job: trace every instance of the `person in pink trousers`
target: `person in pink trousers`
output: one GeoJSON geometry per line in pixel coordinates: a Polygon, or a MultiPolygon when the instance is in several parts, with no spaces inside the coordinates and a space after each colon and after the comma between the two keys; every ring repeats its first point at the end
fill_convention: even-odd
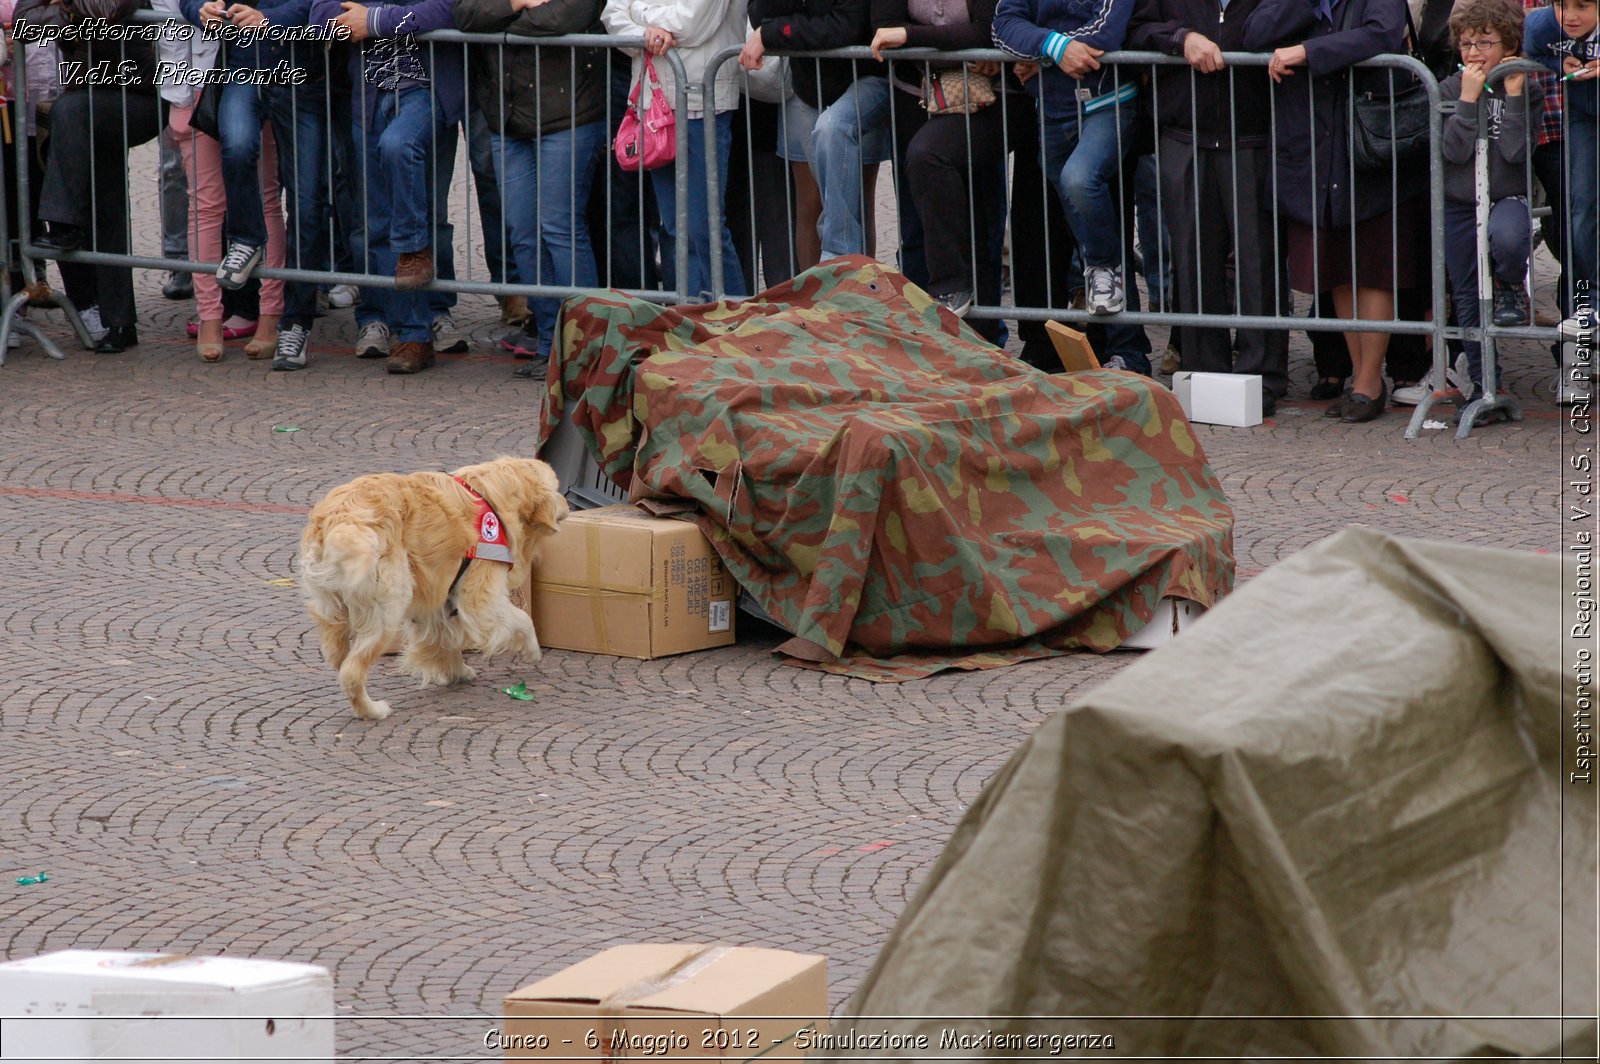
{"type": "MultiPolygon", "coordinates": [[[[181,153],[191,195],[189,215],[189,245],[191,254],[200,262],[220,262],[224,248],[223,228],[226,206],[220,143],[189,124],[201,90],[185,76],[165,79],[159,92],[170,105],[168,124],[181,153]]],[[[193,275],[199,322],[196,351],[205,362],[221,361],[226,340],[249,336],[244,349],[249,359],[266,359],[274,356],[278,321],[284,306],[283,281],[262,277],[260,291],[260,315],[253,332],[247,319],[224,319],[222,292],[212,271],[199,271],[193,275]]],[[[177,0],[152,0],[152,8],[179,21],[178,34],[162,34],[160,60],[202,71],[216,67],[220,43],[201,40],[200,31],[182,19],[177,0]]],[[[281,204],[275,143],[270,125],[263,124],[260,175],[264,204],[281,204]]],[[[267,229],[266,265],[281,268],[285,260],[285,232],[282,211],[270,208],[264,212],[267,229]]]]}

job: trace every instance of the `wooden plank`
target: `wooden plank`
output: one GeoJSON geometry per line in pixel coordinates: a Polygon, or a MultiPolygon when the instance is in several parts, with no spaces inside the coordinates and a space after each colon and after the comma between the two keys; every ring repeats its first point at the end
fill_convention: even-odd
{"type": "Polygon", "coordinates": [[[1058,322],[1046,321],[1046,329],[1065,370],[1069,372],[1100,369],[1101,365],[1085,334],[1058,322]]]}

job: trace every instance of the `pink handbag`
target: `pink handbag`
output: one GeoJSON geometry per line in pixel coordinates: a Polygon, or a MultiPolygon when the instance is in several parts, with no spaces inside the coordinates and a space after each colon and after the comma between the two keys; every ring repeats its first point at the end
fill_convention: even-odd
{"type": "Polygon", "coordinates": [[[640,79],[633,87],[626,111],[620,122],[615,140],[614,151],[619,167],[628,172],[652,170],[672,163],[675,157],[675,115],[653,67],[652,57],[646,54],[640,79]],[[650,100],[642,117],[639,110],[639,95],[646,82],[650,84],[650,100]]]}

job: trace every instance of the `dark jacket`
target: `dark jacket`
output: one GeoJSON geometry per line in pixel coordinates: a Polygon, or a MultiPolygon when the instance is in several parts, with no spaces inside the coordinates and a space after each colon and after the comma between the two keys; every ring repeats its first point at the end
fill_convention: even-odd
{"type": "Polygon", "coordinates": [[[1027,89],[1049,119],[1075,117],[1080,109],[1099,99],[1097,106],[1125,105],[1138,93],[1139,69],[1103,64],[1100,69],[1078,80],[1068,76],[1045,53],[1045,47],[1053,32],[1103,51],[1122,50],[1135,0],[998,0],[992,33],[994,45],[1020,58],[1040,63],[1040,74],[1027,82],[1027,89]]]}
{"type": "MultiPolygon", "coordinates": [[[[64,92],[104,86],[116,90],[125,87],[131,93],[153,97],[157,91],[155,77],[157,66],[156,42],[141,34],[134,40],[92,42],[62,39],[59,44],[61,80],[64,92]],[[97,64],[107,64],[97,71],[97,64]]],[[[149,10],[147,0],[63,0],[58,4],[50,4],[42,0],[18,0],[12,18],[38,25],[69,26],[95,18],[111,24],[127,23],[137,10],[149,10]]],[[[143,30],[154,30],[155,26],[144,26],[143,30]]]]}
{"type": "Polygon", "coordinates": [[[1487,124],[1490,201],[1528,194],[1526,171],[1530,128],[1536,140],[1543,93],[1535,79],[1525,79],[1522,96],[1505,96],[1503,89],[1484,90],[1475,102],[1460,101],[1461,75],[1459,71],[1440,84],[1441,100],[1456,101],[1455,111],[1444,116],[1441,133],[1445,198],[1451,202],[1475,203],[1475,165],[1477,126],[1480,108],[1488,109],[1487,124]]]}
{"type": "MultiPolygon", "coordinates": [[[[354,93],[360,97],[366,118],[366,128],[374,128],[376,107],[381,91],[367,82],[364,71],[365,53],[371,40],[453,28],[452,0],[363,0],[367,7],[368,39],[349,48],[348,67],[354,93]]],[[[448,124],[459,122],[464,114],[464,67],[463,46],[459,44],[418,42],[420,56],[444,122],[448,124]]],[[[309,20],[312,25],[329,25],[342,14],[341,0],[313,0],[309,20]]]]}
{"type": "MultiPolygon", "coordinates": [[[[872,35],[870,22],[871,0],[750,0],[747,11],[751,26],[760,28],[764,48],[774,51],[816,51],[870,44],[872,35]]],[[[866,77],[883,74],[880,64],[870,60],[858,64],[850,60],[792,60],[789,65],[795,94],[806,103],[821,110],[840,98],[857,76],[866,77]]]]}
{"type": "Polygon", "coordinates": [[[1357,92],[1375,76],[1387,82],[1387,71],[1351,72],[1351,65],[1381,54],[1404,52],[1405,0],[1346,0],[1333,10],[1338,28],[1321,18],[1309,0],[1263,0],[1245,22],[1245,48],[1260,52],[1301,43],[1306,46],[1307,62],[1276,87],[1276,177],[1280,212],[1296,222],[1326,228],[1345,228],[1384,214],[1425,190],[1428,166],[1401,166],[1395,176],[1398,193],[1391,195],[1391,171],[1357,172],[1352,183],[1349,142],[1349,95],[1353,73],[1359,73],[1357,92]]]}
{"type": "MultiPolygon", "coordinates": [[[[911,21],[908,0],[871,0],[871,24],[873,31],[886,27],[904,27],[908,36],[904,47],[946,50],[986,49],[991,47],[992,24],[996,0],[963,0],[968,20],[936,26],[911,21]]],[[[924,74],[923,64],[902,62],[894,70],[894,80],[898,88],[919,93],[924,74]]],[[[959,63],[929,64],[931,69],[954,68],[959,63]]],[[[894,50],[887,50],[884,55],[892,58],[894,50]]]]}
{"type": "MultiPolygon", "coordinates": [[[[598,49],[577,49],[508,43],[504,46],[474,45],[469,58],[474,92],[492,131],[525,138],[561,132],[605,118],[605,57],[598,49]]],[[[521,12],[513,10],[508,0],[454,0],[455,27],[469,33],[503,33],[516,38],[606,33],[600,18],[601,0],[552,0],[521,12]]]]}
{"type": "MultiPolygon", "coordinates": [[[[1230,66],[1214,74],[1201,74],[1186,64],[1156,66],[1153,97],[1157,107],[1157,121],[1162,132],[1209,149],[1264,146],[1269,141],[1271,83],[1264,67],[1230,66]]],[[[1224,52],[1245,52],[1245,22],[1263,0],[1231,0],[1225,10],[1217,0],[1136,0],[1125,46],[1130,50],[1155,51],[1182,57],[1186,38],[1193,31],[1211,40],[1224,52]]]]}
{"type": "MultiPolygon", "coordinates": [[[[274,40],[267,36],[243,41],[224,38],[223,65],[228,70],[248,69],[259,70],[275,68],[284,63],[293,68],[306,70],[308,81],[322,81],[326,72],[327,43],[303,40],[293,41],[274,40]]],[[[253,0],[251,5],[264,15],[269,25],[275,27],[305,27],[309,19],[311,0],[253,0]]],[[[180,8],[185,18],[196,26],[201,25],[199,11],[206,0],[180,0],[180,8]]]]}
{"type": "MultiPolygon", "coordinates": [[[[1546,6],[1527,12],[1524,23],[1523,53],[1531,60],[1541,63],[1558,74],[1562,74],[1564,59],[1570,57],[1585,62],[1600,56],[1600,32],[1591,33],[1587,39],[1579,40],[1566,36],[1552,8],[1546,6]]],[[[1583,120],[1593,123],[1600,114],[1600,77],[1580,80],[1559,82],[1566,121],[1583,120]]]]}

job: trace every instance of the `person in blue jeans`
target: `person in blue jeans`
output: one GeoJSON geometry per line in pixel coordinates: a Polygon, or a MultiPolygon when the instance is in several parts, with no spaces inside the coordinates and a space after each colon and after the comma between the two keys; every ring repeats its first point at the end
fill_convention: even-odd
{"type": "MultiPolygon", "coordinates": [[[[1597,119],[1600,115],[1600,9],[1594,0],[1564,0],[1526,13],[1524,24],[1524,47],[1526,56],[1563,75],[1559,83],[1565,120],[1567,204],[1570,235],[1568,277],[1571,287],[1570,318],[1562,324],[1562,335],[1570,342],[1586,337],[1588,349],[1593,352],[1597,318],[1600,314],[1596,285],[1600,275],[1600,227],[1597,223],[1597,178],[1600,174],[1600,146],[1597,142],[1597,119]]],[[[1562,374],[1562,403],[1588,398],[1590,388],[1567,388],[1573,375],[1564,364],[1562,374]]]]}
{"type": "MultiPolygon", "coordinates": [[[[275,38],[270,28],[306,27],[311,0],[255,0],[255,4],[179,0],[185,19],[208,29],[254,30],[258,36],[230,41],[224,52],[229,71],[249,71],[250,78],[227,82],[219,99],[218,120],[227,203],[226,222],[229,244],[217,272],[218,284],[227,289],[241,289],[261,261],[266,240],[265,216],[258,174],[262,124],[271,122],[278,151],[280,179],[288,209],[286,268],[325,271],[328,267],[328,236],[323,223],[328,209],[324,139],[327,102],[323,63],[324,42],[275,38]]],[[[300,370],[307,366],[306,346],[316,309],[316,284],[306,281],[285,281],[285,302],[272,369],[278,371],[300,370]]]]}
{"type": "Polygon", "coordinates": [[[451,0],[379,0],[369,6],[352,0],[314,0],[310,21],[339,29],[360,46],[349,58],[353,91],[351,125],[351,173],[360,173],[365,226],[362,271],[395,276],[395,288],[363,286],[358,321],[369,315],[383,322],[396,341],[387,358],[388,373],[414,374],[435,364],[433,292],[421,291],[434,279],[436,250],[440,269],[450,260],[453,235],[447,220],[448,190],[464,108],[463,66],[460,45],[420,43],[415,35],[453,26],[451,0]]]}
{"type": "MultiPolygon", "coordinates": [[[[873,236],[868,230],[875,191],[864,182],[877,174],[877,165],[889,159],[893,148],[890,116],[893,109],[890,82],[876,62],[830,59],[792,59],[790,66],[794,95],[784,104],[785,137],[801,142],[822,201],[818,228],[821,259],[871,253],[873,236]]],[[[750,0],[748,17],[757,28],[748,36],[739,61],[746,69],[759,69],[767,50],[814,51],[869,44],[873,38],[870,0],[750,0]]]]}
{"type": "MultiPolygon", "coordinates": [[[[1056,187],[1085,265],[1086,307],[1097,316],[1139,310],[1138,288],[1125,282],[1128,257],[1122,241],[1122,217],[1117,186],[1122,160],[1130,145],[1139,89],[1132,77],[1099,63],[1098,56],[1122,47],[1134,0],[999,0],[994,20],[994,39],[997,46],[1025,60],[1040,62],[1040,74],[1027,82],[1041,113],[1041,147],[1045,171],[1056,187]]],[[[1150,345],[1142,327],[1108,323],[1106,367],[1150,375],[1150,345]]]]}
{"type": "MultiPolygon", "coordinates": [[[[508,44],[482,48],[472,56],[473,92],[490,130],[490,151],[497,178],[507,240],[520,284],[566,289],[598,287],[597,269],[586,215],[591,186],[605,146],[605,56],[598,50],[508,44]]],[[[455,0],[455,26],[466,32],[503,33],[512,38],[601,33],[599,0],[455,0]]],[[[518,377],[543,377],[557,332],[561,301],[549,294],[531,299],[532,313],[524,327],[528,349],[538,353],[515,368],[518,377]]]]}
{"type": "MultiPolygon", "coordinates": [[[[678,108],[674,65],[664,57],[671,51],[680,62],[686,82],[686,113],[676,115],[677,122],[686,124],[688,159],[649,171],[663,229],[673,243],[688,236],[688,278],[671,277],[677,288],[693,299],[703,300],[729,294],[747,294],[744,275],[726,220],[724,199],[715,204],[714,221],[707,193],[709,169],[713,162],[707,155],[705,122],[714,123],[718,195],[726,197],[733,116],[741,100],[738,65],[728,60],[716,68],[711,99],[705,97],[706,70],[712,59],[741,44],[747,11],[745,0],[608,0],[601,15],[607,32],[618,37],[642,37],[663,90],[678,108]],[[687,234],[678,233],[676,170],[687,164],[687,234]],[[721,288],[715,284],[713,254],[721,261],[721,288]]],[[[631,84],[639,84],[644,56],[635,58],[631,84]]]]}

